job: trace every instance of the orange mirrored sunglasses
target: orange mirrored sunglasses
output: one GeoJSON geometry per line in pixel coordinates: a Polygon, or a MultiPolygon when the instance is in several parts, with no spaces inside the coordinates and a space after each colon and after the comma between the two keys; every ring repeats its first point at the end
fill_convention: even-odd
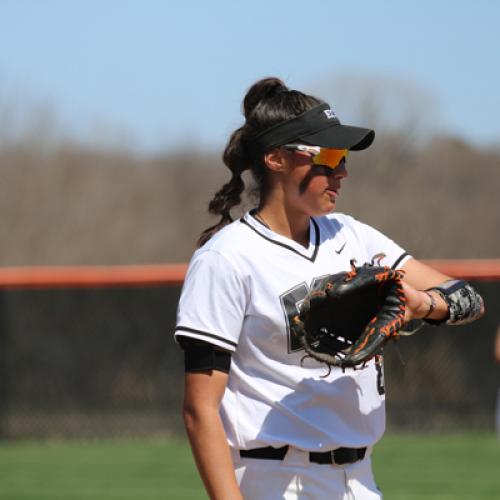
{"type": "Polygon", "coordinates": [[[332,169],[338,168],[342,160],[347,158],[349,151],[346,149],[336,149],[300,144],[287,144],[282,146],[284,148],[288,150],[303,152],[309,154],[314,164],[317,165],[326,166],[332,169]]]}

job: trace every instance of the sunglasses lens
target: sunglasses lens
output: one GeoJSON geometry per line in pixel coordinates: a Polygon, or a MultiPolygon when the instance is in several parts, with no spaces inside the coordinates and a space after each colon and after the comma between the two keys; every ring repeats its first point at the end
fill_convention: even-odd
{"type": "Polygon", "coordinates": [[[300,152],[308,155],[312,158],[313,164],[320,166],[325,166],[329,168],[334,169],[338,167],[343,159],[347,158],[349,151],[346,149],[337,149],[298,144],[290,144],[283,146],[292,151],[300,152]]]}
{"type": "Polygon", "coordinates": [[[321,148],[320,152],[313,157],[313,163],[319,165],[323,165],[329,167],[333,169],[338,167],[342,160],[346,158],[348,154],[348,150],[346,149],[338,150],[340,149],[321,148]]]}

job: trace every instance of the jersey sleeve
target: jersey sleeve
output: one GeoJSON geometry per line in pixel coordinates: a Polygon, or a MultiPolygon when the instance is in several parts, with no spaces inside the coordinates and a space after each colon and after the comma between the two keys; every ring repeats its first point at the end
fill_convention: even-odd
{"type": "Polygon", "coordinates": [[[237,345],[245,314],[247,299],[243,281],[232,265],[218,252],[208,250],[194,255],[189,267],[182,290],[177,313],[177,322],[175,332],[175,337],[184,336],[204,341],[230,351],[234,351],[237,345]]]}
{"type": "Polygon", "coordinates": [[[385,256],[380,260],[380,264],[395,269],[401,269],[406,262],[411,258],[411,255],[391,239],[376,229],[366,224],[356,221],[356,231],[360,234],[360,238],[363,242],[366,253],[366,261],[369,262],[381,253],[385,256]]]}

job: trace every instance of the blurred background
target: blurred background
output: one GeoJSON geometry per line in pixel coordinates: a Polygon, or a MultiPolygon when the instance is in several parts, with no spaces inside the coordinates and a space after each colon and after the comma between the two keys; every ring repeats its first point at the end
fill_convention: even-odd
{"type": "MultiPolygon", "coordinates": [[[[261,77],[278,76],[289,86],[326,99],[343,122],[376,129],[375,145],[365,152],[352,154],[338,209],[382,230],[418,259],[500,259],[500,115],[499,4],[491,1],[399,1],[273,0],[156,1],[152,0],[0,0],[0,266],[15,273],[32,266],[107,266],[188,263],[200,231],[215,221],[207,215],[207,205],[216,190],[230,178],[220,159],[228,135],[242,123],[241,102],[247,89],[261,77]]],[[[106,281],[95,287],[10,287],[0,281],[0,432],[0,457],[8,441],[78,438],[127,438],[168,439],[183,436],[179,412],[182,396],[182,357],[172,338],[180,285],[111,287],[106,281]]],[[[404,365],[394,348],[387,353],[388,431],[493,431],[495,403],[500,377],[493,355],[493,339],[500,320],[500,283],[492,268],[492,275],[475,283],[487,300],[487,316],[470,327],[427,329],[400,344],[404,365]]],[[[13,490],[3,490],[0,470],[0,497],[14,499],[13,490]]],[[[253,204],[249,197],[239,212],[253,204]]]]}
{"type": "Polygon", "coordinates": [[[206,213],[207,202],[229,175],[219,158],[229,134],[242,123],[241,102],[248,87],[259,78],[276,74],[289,85],[328,100],[343,122],[373,127],[378,135],[372,149],[350,156],[350,181],[346,183],[339,208],[383,230],[420,258],[481,258],[498,256],[499,240],[497,194],[499,190],[500,115],[500,78],[497,25],[500,7],[486,0],[471,5],[467,2],[354,2],[313,0],[306,5],[296,1],[214,2],[108,1],[2,0],[0,7],[0,152],[2,265],[93,264],[184,262],[191,256],[198,233],[211,222],[206,213]]]}

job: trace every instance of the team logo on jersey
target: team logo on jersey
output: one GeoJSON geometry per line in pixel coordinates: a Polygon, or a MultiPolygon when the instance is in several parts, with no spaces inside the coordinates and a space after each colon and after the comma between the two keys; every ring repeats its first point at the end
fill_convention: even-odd
{"type": "Polygon", "coordinates": [[[300,309],[311,290],[320,289],[323,287],[324,281],[328,279],[329,275],[324,275],[313,279],[309,285],[304,282],[288,290],[280,296],[280,300],[285,316],[286,320],[288,343],[288,352],[291,353],[297,351],[304,349],[303,348],[297,335],[295,329],[292,325],[292,318],[296,315],[300,313],[300,309]]]}

